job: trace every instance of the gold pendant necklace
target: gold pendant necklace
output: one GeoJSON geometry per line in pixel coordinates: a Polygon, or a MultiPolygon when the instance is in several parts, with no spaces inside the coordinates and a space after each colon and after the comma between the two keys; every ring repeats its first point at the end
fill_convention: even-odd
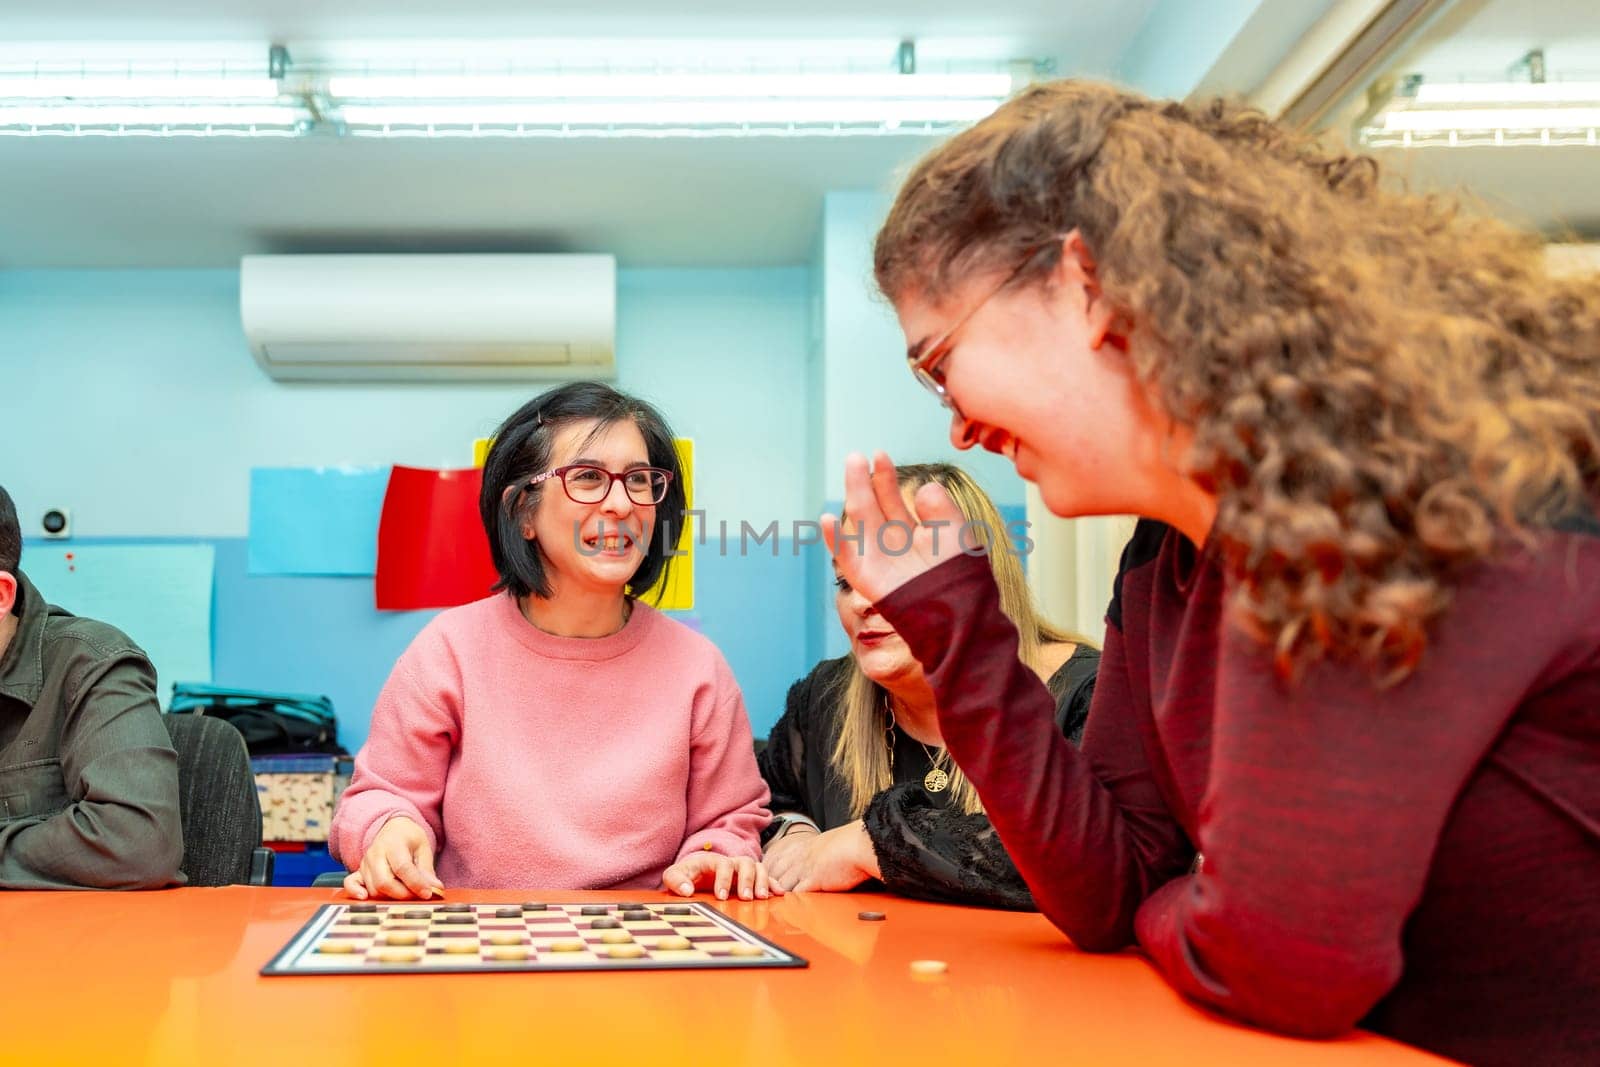
{"type": "MultiPolygon", "coordinates": [[[[943,750],[937,755],[924,743],[914,738],[923,749],[931,766],[923,780],[924,789],[933,794],[941,793],[949,787],[951,779],[949,774],[939,766],[939,760],[943,754],[943,750]]],[[[885,730],[890,767],[892,772],[895,744],[895,731],[896,721],[892,707],[886,695],[883,706],[889,720],[885,730]]]]}
{"type": "Polygon", "coordinates": [[[923,783],[925,788],[928,792],[937,794],[945,790],[950,785],[950,777],[939,765],[939,759],[926,744],[919,741],[928,757],[930,764],[930,769],[925,776],[923,783]]]}

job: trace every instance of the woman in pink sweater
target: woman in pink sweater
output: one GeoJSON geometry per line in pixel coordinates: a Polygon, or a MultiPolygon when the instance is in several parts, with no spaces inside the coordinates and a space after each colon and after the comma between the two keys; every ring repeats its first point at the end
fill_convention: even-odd
{"type": "Polygon", "coordinates": [[[770,818],[740,692],[724,659],[709,641],[636,599],[664,573],[687,502],[671,431],[652,406],[598,383],[579,381],[530,400],[498,429],[484,471],[481,511],[500,581],[494,596],[441,613],[421,632],[397,663],[375,706],[370,734],[333,822],[330,849],[352,871],[344,885],[353,897],[427,898],[449,885],[482,888],[666,888],[683,896],[710,887],[718,898],[769,896],[758,837],[770,818]]]}

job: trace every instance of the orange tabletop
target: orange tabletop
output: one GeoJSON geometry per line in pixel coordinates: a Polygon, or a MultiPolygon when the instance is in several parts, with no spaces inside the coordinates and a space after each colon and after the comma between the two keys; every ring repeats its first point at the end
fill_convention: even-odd
{"type": "MultiPolygon", "coordinates": [[[[0,1064],[248,1064],[428,1067],[489,1063],[835,1067],[844,1064],[968,1067],[1021,1064],[1438,1064],[1434,1057],[1365,1033],[1327,1044],[1291,1040],[1228,1024],[1184,1002],[1137,955],[1095,956],[1077,952],[1040,916],[925,904],[888,896],[817,894],[717,905],[730,916],[811,962],[807,969],[562,973],[260,977],[259,972],[321,904],[338,899],[329,890],[232,887],[139,893],[0,893],[0,1064]],[[945,960],[949,971],[934,980],[912,975],[908,964],[924,957],[945,960]],[[860,922],[861,909],[886,912],[885,922],[860,922]]],[[[454,901],[658,899],[656,893],[451,892],[454,901]]]]}

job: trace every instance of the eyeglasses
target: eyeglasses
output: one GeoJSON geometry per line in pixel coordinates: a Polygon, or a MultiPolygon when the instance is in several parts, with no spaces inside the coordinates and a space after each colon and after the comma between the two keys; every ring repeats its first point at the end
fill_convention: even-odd
{"type": "Polygon", "coordinates": [[[1041,254],[1059,248],[1059,241],[1052,241],[1028,251],[1018,267],[977,303],[953,326],[943,334],[928,340],[908,351],[907,356],[908,365],[915,378],[945,406],[959,418],[966,419],[946,388],[942,366],[953,350],[957,333],[991,300],[1008,287],[1032,267],[1041,254]]]}
{"type": "Polygon", "coordinates": [[[621,481],[627,495],[633,503],[640,505],[655,505],[664,500],[673,476],[671,471],[650,467],[638,467],[618,474],[596,466],[579,464],[559,467],[536,476],[523,485],[526,491],[551,478],[559,477],[567,496],[576,503],[593,504],[602,502],[609,496],[614,483],[621,481]]]}

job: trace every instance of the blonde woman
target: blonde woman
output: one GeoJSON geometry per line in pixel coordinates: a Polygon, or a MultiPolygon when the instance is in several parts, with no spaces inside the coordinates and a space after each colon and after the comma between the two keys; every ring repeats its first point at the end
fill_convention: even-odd
{"type": "MultiPolygon", "coordinates": [[[[787,889],[846,891],[873,878],[907,896],[1018,909],[1033,908],[1032,898],[989,823],[975,789],[943,749],[932,687],[907,646],[864,596],[836,574],[836,609],[852,650],[848,656],[822,662],[789,690],[786,709],[758,762],[772,793],[775,818],[765,838],[769,876],[787,889]]],[[[1034,672],[1055,703],[1057,726],[1073,744],[1082,736],[1100,653],[1083,639],[1054,628],[1035,613],[1026,587],[1017,544],[993,503],[967,473],[947,463],[899,467],[899,488],[908,497],[924,484],[939,484],[956,503],[966,521],[946,531],[949,542],[974,555],[987,555],[1006,615],[1014,622],[1019,638],[1018,658],[1034,672]]]]}

